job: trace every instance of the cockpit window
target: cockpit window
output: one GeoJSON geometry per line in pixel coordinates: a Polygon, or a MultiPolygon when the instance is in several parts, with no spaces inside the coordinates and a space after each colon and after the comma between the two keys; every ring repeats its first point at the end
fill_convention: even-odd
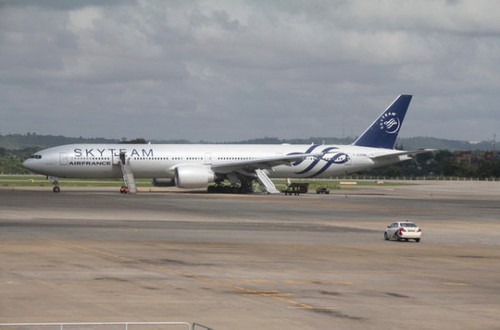
{"type": "Polygon", "coordinates": [[[33,155],[31,155],[30,158],[33,159],[40,159],[43,157],[41,155],[35,154],[33,155]]]}

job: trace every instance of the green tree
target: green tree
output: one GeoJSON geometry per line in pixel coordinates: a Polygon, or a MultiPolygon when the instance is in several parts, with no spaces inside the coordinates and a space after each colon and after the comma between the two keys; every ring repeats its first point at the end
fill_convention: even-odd
{"type": "Polygon", "coordinates": [[[137,139],[128,140],[124,140],[119,143],[123,144],[148,144],[148,142],[143,138],[135,138],[137,139]]]}
{"type": "Polygon", "coordinates": [[[483,160],[479,162],[477,172],[477,176],[484,179],[485,178],[490,178],[494,177],[496,178],[500,177],[500,160],[496,159],[492,159],[494,160],[483,160]]]}

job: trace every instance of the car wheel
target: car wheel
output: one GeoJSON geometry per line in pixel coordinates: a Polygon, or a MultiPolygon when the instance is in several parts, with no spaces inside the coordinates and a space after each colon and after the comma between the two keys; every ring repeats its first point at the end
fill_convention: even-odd
{"type": "Polygon", "coordinates": [[[420,242],[420,238],[415,239],[416,242],[419,243],[420,242]]]}
{"type": "Polygon", "coordinates": [[[384,238],[385,240],[389,240],[389,238],[386,232],[384,232],[384,238]]]}

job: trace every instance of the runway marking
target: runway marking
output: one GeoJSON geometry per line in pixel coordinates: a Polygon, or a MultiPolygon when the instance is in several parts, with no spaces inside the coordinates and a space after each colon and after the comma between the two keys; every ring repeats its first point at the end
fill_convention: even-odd
{"type": "Polygon", "coordinates": [[[465,283],[453,282],[444,282],[443,285],[450,286],[467,286],[469,285],[465,283]]]}
{"type": "Polygon", "coordinates": [[[250,283],[263,283],[278,284],[276,283],[283,284],[307,284],[330,285],[352,285],[352,282],[346,281],[324,280],[292,280],[288,279],[282,280],[255,279],[244,279],[230,278],[226,278],[225,281],[227,282],[250,283]]]}
{"type": "Polygon", "coordinates": [[[323,311],[331,311],[336,309],[328,307],[321,307],[309,305],[290,298],[295,295],[292,293],[281,292],[277,290],[260,290],[247,288],[231,283],[247,283],[270,284],[329,284],[348,285],[352,284],[351,282],[331,281],[303,280],[277,280],[255,279],[234,279],[230,278],[222,279],[215,279],[202,276],[189,272],[177,270],[163,265],[154,264],[129,257],[127,257],[99,249],[60,240],[43,237],[43,239],[68,249],[77,249],[96,256],[100,256],[117,260],[139,264],[151,269],[165,271],[181,276],[208,283],[225,286],[240,293],[253,296],[269,298],[278,301],[288,304],[292,308],[323,311]]]}
{"type": "Polygon", "coordinates": [[[295,306],[294,308],[301,309],[315,310],[326,311],[332,311],[337,310],[337,308],[331,307],[323,307],[311,306],[303,307],[299,306],[295,306]]]}
{"type": "Polygon", "coordinates": [[[329,285],[352,285],[352,282],[346,281],[323,280],[322,280],[284,280],[283,283],[288,284],[310,284],[329,285]]]}
{"type": "Polygon", "coordinates": [[[242,293],[254,295],[269,298],[290,304],[294,305],[292,306],[308,309],[314,308],[315,307],[305,304],[301,303],[295,300],[283,297],[289,297],[294,295],[290,293],[282,293],[278,291],[265,291],[249,289],[243,287],[237,286],[230,286],[234,288],[242,293]]]}
{"type": "Polygon", "coordinates": [[[276,283],[276,281],[275,280],[257,279],[239,279],[227,278],[223,280],[227,282],[234,282],[253,283],[276,283]]]}
{"type": "Polygon", "coordinates": [[[237,286],[231,286],[235,289],[239,291],[244,294],[258,296],[268,298],[289,304],[291,308],[307,310],[332,311],[337,309],[330,307],[322,307],[309,305],[286,297],[291,297],[295,295],[292,293],[285,293],[274,290],[265,290],[267,291],[248,289],[243,287],[237,286]]]}

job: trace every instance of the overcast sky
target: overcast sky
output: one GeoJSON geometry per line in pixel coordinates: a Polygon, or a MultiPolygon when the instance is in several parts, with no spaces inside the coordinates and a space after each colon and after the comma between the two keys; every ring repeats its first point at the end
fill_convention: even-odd
{"type": "Polygon", "coordinates": [[[463,140],[491,140],[500,133],[500,1],[491,0],[407,1],[386,0],[328,1],[292,0],[270,1],[229,1],[37,0],[0,0],[0,134],[29,133],[91,137],[201,140],[219,142],[265,137],[288,138],[318,136],[340,137],[357,136],[400,94],[414,94],[400,137],[424,136],[463,140]]]}

